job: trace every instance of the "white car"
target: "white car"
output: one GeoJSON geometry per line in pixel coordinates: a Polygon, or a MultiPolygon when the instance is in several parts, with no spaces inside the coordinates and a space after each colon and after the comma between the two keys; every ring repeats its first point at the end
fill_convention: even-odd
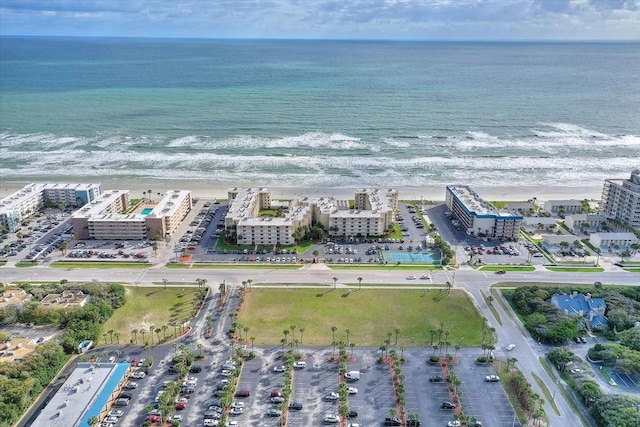
{"type": "Polygon", "coordinates": [[[273,368],[273,372],[279,373],[280,372],[285,372],[285,366],[283,365],[278,365],[273,368]]]}
{"type": "Polygon", "coordinates": [[[234,408],[244,408],[245,406],[245,402],[242,402],[234,401],[231,407],[234,408]]]}
{"type": "Polygon", "coordinates": [[[137,371],[133,373],[131,377],[135,379],[141,379],[145,378],[146,374],[144,372],[140,371],[137,371]]]}
{"type": "Polygon", "coordinates": [[[304,361],[295,361],[293,367],[296,368],[305,368],[306,366],[306,362],[304,361]]]}
{"type": "Polygon", "coordinates": [[[330,392],[325,395],[325,400],[330,401],[337,401],[339,398],[339,394],[335,392],[330,392]]]}
{"type": "Polygon", "coordinates": [[[347,390],[348,394],[356,394],[358,393],[358,389],[355,387],[348,387],[347,390]]]}
{"type": "Polygon", "coordinates": [[[176,414],[171,417],[172,422],[173,421],[182,421],[183,419],[183,415],[177,414],[176,414]]]}
{"type": "Polygon", "coordinates": [[[406,279],[407,280],[417,280],[417,277],[414,275],[409,275],[411,276],[407,276],[406,279]]]}
{"type": "Polygon", "coordinates": [[[204,422],[204,427],[215,427],[219,425],[219,424],[218,420],[210,419],[205,419],[204,422]]]}
{"type": "Polygon", "coordinates": [[[515,344],[509,344],[506,348],[507,351],[511,351],[512,350],[516,347],[515,344]]]}
{"type": "Polygon", "coordinates": [[[228,377],[232,375],[231,371],[227,369],[223,369],[221,372],[221,376],[228,377]]]}
{"type": "Polygon", "coordinates": [[[233,407],[235,408],[231,408],[230,413],[232,415],[241,415],[243,412],[243,408],[239,407],[233,407]]]}
{"type": "Polygon", "coordinates": [[[107,415],[110,417],[111,416],[119,417],[123,416],[123,411],[121,410],[110,410],[107,415]]]}
{"type": "Polygon", "coordinates": [[[419,278],[422,280],[429,280],[431,279],[430,275],[423,275],[419,278]]]}
{"type": "Polygon", "coordinates": [[[326,423],[339,423],[340,421],[339,415],[335,414],[333,414],[327,413],[329,414],[325,414],[323,421],[326,423]]]}

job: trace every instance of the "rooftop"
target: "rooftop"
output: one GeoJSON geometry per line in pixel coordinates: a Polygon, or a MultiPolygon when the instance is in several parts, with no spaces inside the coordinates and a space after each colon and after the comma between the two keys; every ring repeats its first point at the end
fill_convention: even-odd
{"type": "Polygon", "coordinates": [[[129,190],[108,190],[103,193],[95,200],[86,204],[72,215],[77,218],[90,217],[94,215],[99,215],[103,213],[105,209],[106,209],[119,198],[125,195],[129,194],[129,190]]]}
{"type": "Polygon", "coordinates": [[[522,216],[514,214],[510,212],[498,210],[483,199],[474,191],[469,186],[463,185],[448,185],[446,188],[464,205],[469,212],[477,216],[486,216],[522,218],[522,216]]]}
{"type": "Polygon", "coordinates": [[[121,364],[113,363],[100,363],[96,364],[86,363],[78,363],[77,368],[72,371],[62,387],[55,393],[34,422],[33,426],[52,427],[64,427],[87,426],[89,417],[98,415],[110,397],[124,377],[130,365],[126,363],[121,364]]]}
{"type": "Polygon", "coordinates": [[[151,218],[156,217],[163,217],[172,216],[180,206],[184,199],[190,197],[190,191],[182,190],[171,190],[173,191],[168,191],[160,201],[147,216],[147,217],[151,218]]]}

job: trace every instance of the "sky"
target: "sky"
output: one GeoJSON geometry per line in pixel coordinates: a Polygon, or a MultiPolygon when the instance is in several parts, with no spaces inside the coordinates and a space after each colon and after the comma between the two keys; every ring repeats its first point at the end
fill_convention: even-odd
{"type": "Polygon", "coordinates": [[[640,40],[640,0],[0,0],[0,35],[79,36],[132,37],[220,38],[346,39],[409,40],[640,40]]]}

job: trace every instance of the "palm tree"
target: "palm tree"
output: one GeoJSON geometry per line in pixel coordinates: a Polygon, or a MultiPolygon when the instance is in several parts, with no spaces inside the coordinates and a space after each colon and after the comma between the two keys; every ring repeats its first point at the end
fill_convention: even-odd
{"type": "Polygon", "coordinates": [[[149,331],[151,336],[151,344],[152,346],[154,342],[153,339],[153,334],[155,327],[154,325],[150,325],[149,327],[149,331]]]}
{"type": "Polygon", "coordinates": [[[106,332],[109,334],[110,338],[110,342],[112,345],[113,341],[113,335],[115,331],[112,329],[106,332]]]}
{"type": "Polygon", "coordinates": [[[338,288],[337,287],[337,281],[339,280],[338,277],[333,277],[332,279],[334,282],[334,289],[338,288]]]}
{"type": "Polygon", "coordinates": [[[335,341],[335,332],[337,329],[337,327],[335,326],[331,326],[332,336],[332,341],[336,342],[335,341]]]}
{"type": "Polygon", "coordinates": [[[99,424],[99,418],[96,416],[91,416],[87,421],[88,425],[91,427],[93,427],[99,424]]]}
{"type": "Polygon", "coordinates": [[[119,343],[119,341],[120,333],[116,332],[115,331],[114,336],[116,337],[116,341],[118,345],[119,343]]]}
{"type": "Polygon", "coordinates": [[[429,332],[431,336],[431,339],[430,346],[433,346],[434,337],[437,332],[436,330],[432,329],[430,329],[429,332]]]}
{"type": "Polygon", "coordinates": [[[349,343],[349,346],[351,350],[351,358],[353,358],[353,353],[355,345],[354,343],[349,343]]]}
{"type": "Polygon", "coordinates": [[[166,330],[168,329],[168,325],[163,325],[162,328],[163,335],[163,339],[166,340],[166,330]]]}
{"type": "Polygon", "coordinates": [[[141,329],[140,328],[139,333],[142,334],[142,339],[144,345],[145,342],[145,337],[146,331],[145,329],[141,329]]]}
{"type": "Polygon", "coordinates": [[[155,328],[154,331],[156,334],[158,339],[157,340],[159,343],[160,341],[159,333],[162,332],[162,328],[158,327],[159,328],[155,328]]]}
{"type": "Polygon", "coordinates": [[[251,329],[247,326],[245,326],[244,325],[243,330],[245,333],[245,341],[248,335],[248,331],[251,329]]]}
{"type": "Polygon", "coordinates": [[[398,342],[398,336],[400,332],[400,329],[399,328],[395,328],[394,333],[395,331],[395,344],[393,344],[397,346],[398,342]]]}
{"type": "Polygon", "coordinates": [[[201,357],[203,353],[203,351],[202,350],[204,346],[202,343],[198,343],[197,346],[197,348],[199,349],[199,353],[201,357]]]}
{"type": "Polygon", "coordinates": [[[305,330],[305,329],[306,328],[303,327],[299,328],[299,331],[301,335],[300,336],[300,343],[302,343],[303,335],[303,334],[305,330]]]}
{"type": "Polygon", "coordinates": [[[287,335],[289,334],[289,330],[285,329],[286,330],[283,330],[284,339],[285,341],[285,345],[287,342],[287,335]]]}
{"type": "Polygon", "coordinates": [[[66,241],[62,241],[60,244],[59,248],[61,252],[62,255],[65,256],[68,248],[68,242],[66,241]]]}
{"type": "Polygon", "coordinates": [[[350,330],[348,329],[345,330],[346,334],[346,342],[349,343],[349,338],[350,330]]]}
{"type": "Polygon", "coordinates": [[[168,281],[165,277],[165,279],[162,279],[163,285],[164,285],[164,289],[168,288],[167,287],[168,281]]]}
{"type": "Polygon", "coordinates": [[[253,353],[254,349],[254,342],[256,338],[253,335],[251,338],[250,336],[251,346],[251,350],[253,353]]]}
{"type": "Polygon", "coordinates": [[[295,332],[296,326],[297,325],[294,324],[290,325],[291,333],[293,338],[295,338],[295,332]]]}
{"type": "Polygon", "coordinates": [[[133,338],[135,344],[137,344],[137,338],[138,330],[136,329],[132,329],[131,332],[131,334],[133,338]]]}
{"type": "Polygon", "coordinates": [[[147,192],[148,197],[149,195],[149,199],[150,201],[153,193],[151,189],[150,188],[147,192]]]}
{"type": "Polygon", "coordinates": [[[359,290],[361,290],[361,284],[363,279],[362,277],[358,277],[357,279],[359,284],[359,290]]]}

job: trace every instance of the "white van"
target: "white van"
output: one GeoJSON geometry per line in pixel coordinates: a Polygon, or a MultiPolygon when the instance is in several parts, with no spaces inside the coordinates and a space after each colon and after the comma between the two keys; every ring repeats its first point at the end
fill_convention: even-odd
{"type": "Polygon", "coordinates": [[[356,381],[360,379],[360,371],[350,371],[345,374],[345,379],[351,381],[356,381]]]}

